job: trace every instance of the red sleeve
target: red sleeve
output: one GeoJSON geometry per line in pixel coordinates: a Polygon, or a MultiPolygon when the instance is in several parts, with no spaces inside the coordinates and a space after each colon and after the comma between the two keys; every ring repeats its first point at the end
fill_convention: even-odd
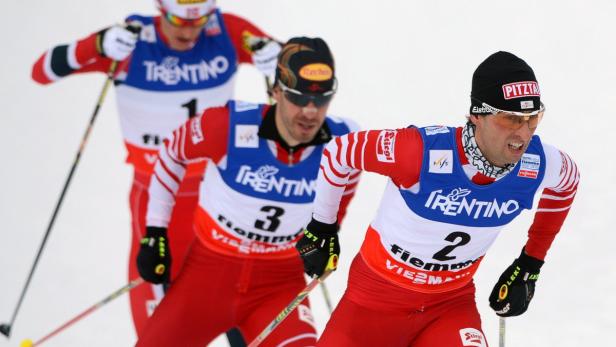
{"type": "MultiPolygon", "coordinates": [[[[164,144],[159,151],[158,159],[154,167],[153,182],[150,187],[151,198],[159,202],[173,200],[186,173],[187,164],[196,160],[207,158],[217,162],[226,154],[229,114],[227,107],[209,108],[202,115],[189,120],[173,131],[172,136],[164,140],[164,144]]],[[[159,221],[168,222],[170,212],[165,207],[169,204],[163,204],[154,209],[158,212],[153,212],[148,218],[159,221]]]]}
{"type": "Polygon", "coordinates": [[[559,182],[557,186],[544,189],[541,196],[533,222],[528,232],[528,239],[525,247],[525,251],[527,255],[543,260],[556,236],[560,230],[569,212],[574,200],[576,194],[579,181],[579,172],[575,163],[567,154],[561,152],[561,166],[559,176],[559,182]]]}
{"type": "Polygon", "coordinates": [[[267,35],[260,29],[250,22],[243,18],[229,13],[223,13],[223,20],[238,56],[238,61],[241,63],[252,63],[252,52],[247,42],[252,37],[259,37],[273,39],[268,35],[267,35]]]}
{"type": "Polygon", "coordinates": [[[375,130],[355,132],[336,138],[328,143],[322,155],[313,214],[314,218],[325,223],[332,223],[336,220],[340,221],[346,212],[346,208],[351,198],[358,180],[357,170],[363,170],[377,173],[390,177],[396,185],[402,188],[409,188],[418,182],[422,163],[423,143],[421,136],[416,128],[408,128],[395,130],[375,130]]]}
{"type": "Polygon", "coordinates": [[[197,159],[208,158],[216,162],[223,158],[227,151],[228,132],[229,122],[229,110],[226,106],[206,109],[202,115],[189,120],[179,128],[174,131],[172,136],[169,140],[165,140],[172,156],[173,157],[184,163],[197,159]]]}
{"type": "Polygon", "coordinates": [[[346,215],[348,207],[355,194],[356,188],[359,182],[361,171],[357,171],[350,174],[349,181],[345,187],[344,193],[341,198],[337,216],[337,221],[339,225],[341,225],[346,215]]]}
{"type": "Polygon", "coordinates": [[[33,80],[42,84],[48,84],[68,75],[75,73],[80,73],[96,71],[101,72],[106,72],[108,71],[112,61],[99,55],[96,46],[96,32],[85,38],[68,44],[56,45],[41,55],[33,66],[31,75],[33,80]]]}
{"type": "Polygon", "coordinates": [[[423,143],[418,130],[414,128],[406,128],[395,130],[371,130],[352,133],[336,138],[333,144],[328,146],[324,154],[328,161],[323,160],[325,178],[334,183],[339,178],[344,178],[348,168],[353,168],[381,174],[392,178],[395,184],[401,187],[408,188],[418,181],[422,163],[423,143]]]}

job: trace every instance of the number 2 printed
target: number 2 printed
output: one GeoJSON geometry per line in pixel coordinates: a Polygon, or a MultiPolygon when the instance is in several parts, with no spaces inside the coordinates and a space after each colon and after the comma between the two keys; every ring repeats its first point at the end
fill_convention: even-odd
{"type": "Polygon", "coordinates": [[[456,231],[448,235],[445,239],[447,241],[454,243],[454,244],[446,246],[442,249],[434,254],[433,258],[440,261],[444,261],[451,260],[457,258],[454,256],[449,256],[448,254],[453,251],[457,247],[465,245],[469,243],[471,239],[470,235],[464,232],[456,231]]]}

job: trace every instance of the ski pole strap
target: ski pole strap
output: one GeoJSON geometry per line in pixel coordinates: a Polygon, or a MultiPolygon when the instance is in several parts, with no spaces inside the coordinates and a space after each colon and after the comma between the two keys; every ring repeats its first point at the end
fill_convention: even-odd
{"type": "Polygon", "coordinates": [[[265,338],[283,322],[293,311],[308,295],[319,283],[323,283],[328,276],[336,269],[338,258],[338,256],[334,254],[329,259],[327,267],[322,276],[313,279],[297,296],[290,304],[286,306],[264,330],[247,346],[250,347],[256,347],[265,340],[265,338]]]}

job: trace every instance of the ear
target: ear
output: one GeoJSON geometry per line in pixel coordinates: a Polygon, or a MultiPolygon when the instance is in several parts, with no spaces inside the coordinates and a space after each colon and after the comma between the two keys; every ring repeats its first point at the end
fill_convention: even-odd
{"type": "Polygon", "coordinates": [[[275,86],[271,88],[272,94],[272,98],[277,102],[275,103],[280,103],[281,100],[283,96],[282,93],[281,89],[279,86],[275,86]]]}
{"type": "Polygon", "coordinates": [[[481,120],[482,116],[470,114],[468,120],[476,126],[481,122],[481,120]]]}

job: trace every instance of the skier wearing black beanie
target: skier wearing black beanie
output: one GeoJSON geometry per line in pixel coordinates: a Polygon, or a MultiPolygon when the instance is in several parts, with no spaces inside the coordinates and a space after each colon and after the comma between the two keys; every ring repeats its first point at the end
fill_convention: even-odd
{"type": "Polygon", "coordinates": [[[519,255],[498,279],[489,298],[490,305],[500,317],[521,315],[529,308],[546,254],[567,216],[577,190],[579,175],[576,165],[567,154],[543,142],[535,133],[545,111],[537,79],[531,67],[523,60],[509,52],[496,52],[483,61],[473,73],[470,110],[467,123],[460,127],[432,126],[362,131],[341,136],[327,145],[318,180],[313,216],[297,246],[308,274],[319,276],[329,270],[323,260],[341,255],[335,224],[338,205],[353,169],[375,172],[390,177],[377,213],[367,230],[364,242],[350,269],[347,289],[316,346],[410,346],[415,347],[448,346],[487,346],[475,300],[474,275],[487,251],[501,231],[524,210],[533,208],[535,195],[542,192],[533,222],[528,231],[528,238],[519,255]]]}

